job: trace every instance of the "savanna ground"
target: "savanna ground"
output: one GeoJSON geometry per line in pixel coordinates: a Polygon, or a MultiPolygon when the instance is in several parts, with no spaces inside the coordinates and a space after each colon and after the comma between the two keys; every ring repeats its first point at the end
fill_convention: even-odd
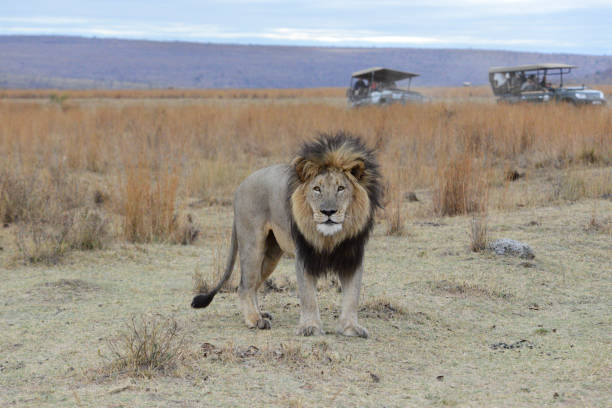
{"type": "Polygon", "coordinates": [[[483,88],[424,90],[433,100],[425,105],[347,110],[340,89],[303,90],[109,92],[0,91],[0,317],[0,406],[537,406],[608,406],[612,396],[612,313],[612,110],[551,106],[497,106],[483,88]],[[271,331],[256,331],[245,328],[234,289],[240,272],[236,268],[232,283],[205,311],[188,308],[195,287],[214,283],[224,263],[232,220],[232,191],[249,172],[268,164],[287,161],[301,141],[322,130],[356,132],[379,151],[386,183],[386,200],[367,250],[360,322],[371,332],[367,340],[333,335],[341,294],[333,278],[320,282],[319,299],[326,336],[301,339],[293,334],[300,313],[291,259],[285,257],[261,293],[262,308],[273,315],[271,331]],[[535,252],[534,260],[496,255],[478,245],[496,238],[512,238],[529,244],[535,252]]]}

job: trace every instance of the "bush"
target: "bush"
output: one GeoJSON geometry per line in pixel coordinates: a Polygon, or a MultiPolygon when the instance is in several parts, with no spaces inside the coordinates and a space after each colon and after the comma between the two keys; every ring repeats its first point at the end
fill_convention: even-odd
{"type": "Polygon", "coordinates": [[[131,322],[127,324],[126,328],[114,338],[107,341],[107,345],[110,352],[110,360],[105,368],[111,373],[122,374],[132,376],[138,376],[151,377],[158,373],[166,373],[175,368],[185,352],[185,348],[178,324],[173,318],[153,317],[132,317],[131,322]]]}
{"type": "Polygon", "coordinates": [[[68,235],[68,241],[71,248],[81,250],[90,250],[101,249],[105,247],[110,237],[108,226],[108,222],[104,216],[98,211],[87,208],[78,211],[74,214],[72,226],[68,235]]]}
{"type": "Polygon", "coordinates": [[[25,263],[34,263],[57,264],[70,247],[67,240],[68,235],[72,226],[72,221],[70,217],[65,217],[62,221],[56,220],[50,223],[48,222],[34,221],[20,224],[17,230],[16,243],[25,263]]]}

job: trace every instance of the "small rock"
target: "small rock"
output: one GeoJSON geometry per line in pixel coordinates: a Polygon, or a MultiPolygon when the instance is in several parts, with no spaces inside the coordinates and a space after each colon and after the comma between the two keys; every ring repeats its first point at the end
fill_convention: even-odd
{"type": "Polygon", "coordinates": [[[499,255],[505,255],[518,256],[524,259],[531,259],[535,258],[533,251],[530,246],[524,243],[507,238],[503,238],[494,241],[489,244],[489,249],[493,251],[499,255]]]}
{"type": "Polygon", "coordinates": [[[417,202],[419,201],[415,193],[413,192],[409,192],[405,193],[405,199],[410,202],[417,202]]]}
{"type": "Polygon", "coordinates": [[[508,344],[504,342],[495,343],[491,345],[490,346],[491,349],[496,350],[510,350],[519,349],[524,347],[527,348],[532,349],[534,348],[534,344],[527,340],[523,339],[516,342],[509,344],[508,344]]]}
{"type": "Polygon", "coordinates": [[[511,181],[515,181],[525,176],[525,173],[520,173],[516,170],[508,170],[505,176],[506,180],[511,181]]]}

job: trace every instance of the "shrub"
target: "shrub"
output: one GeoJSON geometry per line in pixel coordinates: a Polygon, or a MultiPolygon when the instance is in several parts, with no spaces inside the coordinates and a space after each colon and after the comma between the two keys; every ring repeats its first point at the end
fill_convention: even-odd
{"type": "Polygon", "coordinates": [[[178,324],[173,318],[153,317],[142,317],[138,318],[133,317],[124,330],[113,339],[108,339],[107,344],[110,354],[109,361],[105,368],[111,373],[122,374],[139,377],[151,377],[158,373],[166,373],[175,368],[185,353],[185,348],[178,324]]]}
{"type": "Polygon", "coordinates": [[[27,223],[21,223],[17,230],[16,241],[18,249],[22,256],[25,263],[35,263],[56,264],[70,248],[67,238],[72,226],[72,219],[69,217],[65,217],[60,220],[55,218],[53,222],[31,221],[27,223]]]}
{"type": "Polygon", "coordinates": [[[68,235],[68,241],[71,248],[81,250],[90,250],[101,249],[105,247],[110,238],[108,223],[107,219],[103,216],[101,212],[87,208],[85,208],[76,212],[73,217],[74,221],[68,235]]]}

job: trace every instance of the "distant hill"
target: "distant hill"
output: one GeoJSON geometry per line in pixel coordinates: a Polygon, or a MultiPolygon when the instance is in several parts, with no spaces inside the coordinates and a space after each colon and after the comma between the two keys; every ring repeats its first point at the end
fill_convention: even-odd
{"type": "Polygon", "coordinates": [[[586,83],[593,83],[612,84],[612,66],[605,70],[600,71],[600,70],[595,71],[594,73],[585,77],[584,79],[586,83]]]}
{"type": "Polygon", "coordinates": [[[206,44],[182,42],[165,42],[50,36],[0,36],[0,88],[164,88],[169,87],[192,88],[290,88],[347,86],[351,72],[373,66],[382,66],[419,73],[413,84],[420,86],[459,86],[466,81],[475,85],[487,83],[487,71],[490,66],[511,65],[544,62],[560,62],[578,65],[580,69],[575,71],[576,81],[586,78],[594,82],[610,81],[610,75],[600,75],[612,71],[612,56],[598,56],[478,50],[399,48],[349,48],[206,44]]]}

